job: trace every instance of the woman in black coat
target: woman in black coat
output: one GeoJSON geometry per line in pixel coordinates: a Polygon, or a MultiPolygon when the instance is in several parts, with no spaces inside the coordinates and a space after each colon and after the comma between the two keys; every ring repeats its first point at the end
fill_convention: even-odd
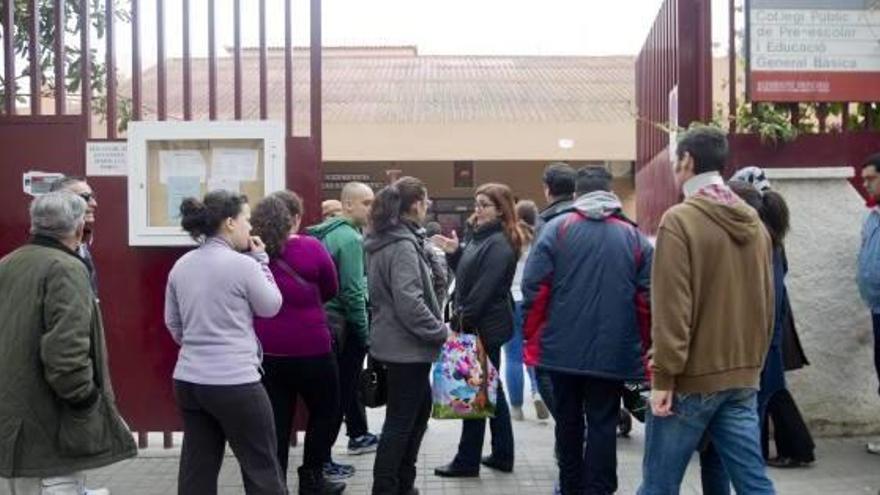
{"type": "MultiPolygon", "coordinates": [[[[431,240],[447,253],[447,260],[456,273],[453,326],[456,331],[478,334],[493,365],[499,369],[501,346],[511,338],[513,327],[513,305],[510,290],[523,240],[518,226],[513,195],[509,187],[499,184],[485,184],[477,189],[475,196],[475,212],[469,222],[471,231],[461,246],[454,233],[451,239],[437,235],[431,240]]],[[[492,435],[492,455],[480,459],[487,422],[483,419],[464,420],[461,438],[457,455],[450,464],[435,469],[435,474],[442,477],[475,477],[479,475],[480,464],[505,472],[513,471],[514,445],[511,418],[503,389],[499,380],[495,415],[489,422],[492,435]]]]}

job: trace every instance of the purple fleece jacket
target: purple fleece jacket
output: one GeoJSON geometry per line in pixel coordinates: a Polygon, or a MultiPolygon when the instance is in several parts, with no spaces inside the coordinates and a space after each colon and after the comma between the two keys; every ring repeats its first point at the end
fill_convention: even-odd
{"type": "Polygon", "coordinates": [[[239,253],[221,238],[213,237],[206,240],[202,246],[187,253],[176,262],[169,275],[166,292],[165,309],[165,323],[175,342],[181,347],[174,373],[174,379],[202,385],[237,385],[261,381],[259,370],[261,362],[259,343],[254,333],[253,321],[254,315],[270,317],[277,313],[282,303],[282,297],[267,264],[269,260],[265,253],[249,255],[239,253]]]}
{"type": "Polygon", "coordinates": [[[269,265],[283,296],[283,303],[280,312],[272,318],[255,318],[255,328],[266,355],[297,357],[306,357],[323,355],[331,352],[331,339],[323,304],[336,296],[338,289],[338,279],[333,260],[321,242],[309,236],[293,236],[286,243],[280,256],[299,276],[301,280],[295,278],[282,269],[277,259],[273,259],[269,265]]]}

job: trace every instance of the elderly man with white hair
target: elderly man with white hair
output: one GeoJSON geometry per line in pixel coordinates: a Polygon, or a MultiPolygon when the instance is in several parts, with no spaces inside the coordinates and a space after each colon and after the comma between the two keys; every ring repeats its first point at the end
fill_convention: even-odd
{"type": "Polygon", "coordinates": [[[3,324],[0,328],[0,374],[4,381],[0,396],[0,479],[0,491],[17,495],[70,495],[107,494],[107,490],[86,490],[83,471],[102,467],[136,455],[136,447],[129,429],[118,413],[110,384],[104,332],[98,302],[92,290],[86,265],[77,253],[84,232],[87,203],[83,198],[68,191],[58,191],[33,199],[30,209],[32,240],[0,260],[0,308],[3,324]]]}

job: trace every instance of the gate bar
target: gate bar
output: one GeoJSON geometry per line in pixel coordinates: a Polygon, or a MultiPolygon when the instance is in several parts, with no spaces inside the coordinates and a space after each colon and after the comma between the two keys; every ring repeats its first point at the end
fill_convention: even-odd
{"type": "Polygon", "coordinates": [[[142,120],[141,106],[142,108],[141,89],[141,81],[142,83],[140,52],[140,0],[131,0],[132,45],[132,102],[133,119],[137,121],[142,120]]]}
{"type": "Polygon", "coordinates": [[[310,101],[311,138],[320,154],[322,139],[322,107],[321,103],[322,95],[322,56],[321,5],[321,0],[311,0],[310,38],[310,59],[311,64],[310,83],[311,90],[310,101]]]}
{"type": "MultiPolygon", "coordinates": [[[[40,53],[39,30],[39,13],[36,0],[29,0],[27,6],[28,14],[29,58],[30,67],[29,71],[30,83],[30,91],[31,115],[37,116],[41,114],[42,80],[40,53]]],[[[10,4],[10,0],[6,1],[10,4]]]]}
{"type": "Polygon", "coordinates": [[[215,22],[215,0],[208,0],[208,64],[209,94],[209,120],[217,120],[217,72],[216,67],[217,59],[216,55],[215,22]]]}
{"type": "Polygon", "coordinates": [[[240,0],[234,0],[234,95],[234,120],[241,120],[242,116],[242,77],[241,54],[241,19],[240,0]]]}
{"type": "Polygon", "coordinates": [[[115,19],[114,4],[114,0],[106,0],[105,16],[106,28],[105,34],[106,38],[106,107],[107,113],[106,117],[107,133],[108,139],[117,139],[117,92],[116,67],[114,43],[114,23],[115,19]]]}
{"type": "Polygon", "coordinates": [[[183,0],[182,4],[183,12],[182,22],[183,24],[183,104],[184,120],[188,121],[192,119],[192,90],[191,67],[190,38],[189,26],[190,24],[190,0],[183,0]]]}
{"type": "Polygon", "coordinates": [[[65,16],[66,0],[54,0],[54,20],[55,38],[54,42],[55,60],[55,95],[55,115],[64,115],[66,111],[65,58],[65,44],[64,40],[66,20],[65,16]]]}
{"type": "Polygon", "coordinates": [[[736,89],[737,85],[736,76],[736,69],[737,65],[735,41],[736,37],[735,21],[736,13],[736,0],[729,0],[729,6],[728,10],[729,20],[728,39],[729,45],[728,49],[729,107],[729,114],[728,118],[729,124],[729,133],[735,133],[737,125],[737,105],[736,100],[737,94],[736,89]]]}
{"type": "Polygon", "coordinates": [[[84,122],[85,130],[85,134],[87,138],[91,138],[91,119],[92,113],[91,102],[92,96],[91,73],[92,69],[91,64],[91,49],[90,40],[91,20],[89,0],[80,0],[80,20],[81,41],[80,45],[81,51],[81,61],[82,65],[80,73],[81,79],[81,114],[84,122]]]}
{"type": "Polygon", "coordinates": [[[157,99],[157,112],[159,121],[163,121],[167,119],[166,104],[166,68],[165,45],[164,29],[165,25],[165,0],[157,0],[157,78],[158,76],[157,87],[158,92],[157,99]]]}
{"type": "Polygon", "coordinates": [[[5,72],[5,85],[4,89],[5,99],[5,112],[7,116],[15,115],[16,111],[15,100],[16,96],[15,85],[16,87],[15,72],[15,60],[13,39],[15,26],[14,21],[14,10],[12,7],[12,0],[8,0],[3,3],[3,12],[4,34],[3,40],[4,50],[5,72]]]}
{"type": "Polygon", "coordinates": [[[292,37],[292,13],[291,0],[285,0],[285,45],[284,49],[285,59],[285,112],[286,132],[288,137],[293,135],[293,93],[292,88],[293,84],[292,37]]]}
{"type": "Polygon", "coordinates": [[[267,95],[268,91],[267,78],[267,59],[266,36],[266,0],[260,0],[259,5],[259,30],[260,34],[259,41],[259,75],[260,97],[260,119],[264,120],[267,119],[268,112],[267,95]]]}

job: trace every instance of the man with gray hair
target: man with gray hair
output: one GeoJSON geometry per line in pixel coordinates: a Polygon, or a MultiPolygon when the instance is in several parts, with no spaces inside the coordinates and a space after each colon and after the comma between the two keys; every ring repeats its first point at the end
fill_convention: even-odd
{"type": "Polygon", "coordinates": [[[130,431],[118,413],[110,384],[104,332],[97,299],[93,293],[84,261],[77,253],[85,227],[88,206],[83,198],[71,192],[61,191],[46,194],[34,199],[30,208],[32,240],[0,260],[0,314],[5,319],[0,331],[0,376],[5,377],[0,397],[0,452],[5,461],[0,464],[0,487],[14,495],[67,495],[108,494],[108,490],[86,490],[84,470],[99,468],[136,455],[136,447],[130,431]]]}
{"type": "Polygon", "coordinates": [[[84,261],[89,272],[89,280],[96,295],[98,291],[98,284],[97,271],[90,251],[90,247],[93,240],[96,212],[98,204],[96,195],[88,183],[85,177],[68,175],[61,178],[52,183],[51,187],[51,191],[68,191],[82,198],[87,204],[83,239],[80,243],[77,251],[79,255],[84,261]]]}

